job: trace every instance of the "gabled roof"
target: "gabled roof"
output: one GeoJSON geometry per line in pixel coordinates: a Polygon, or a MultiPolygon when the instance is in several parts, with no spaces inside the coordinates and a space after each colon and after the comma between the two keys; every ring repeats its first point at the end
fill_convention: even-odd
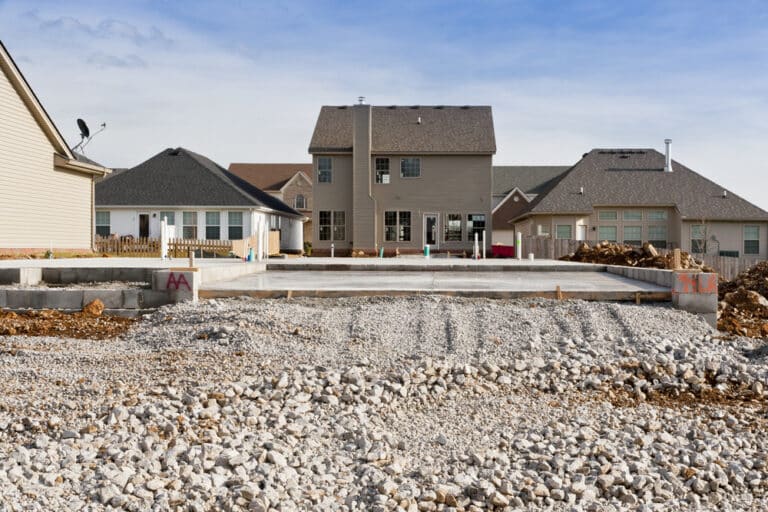
{"type": "Polygon", "coordinates": [[[492,154],[496,152],[495,138],[491,106],[379,106],[357,105],[352,107],[344,106],[325,106],[321,108],[309,148],[309,153],[327,153],[352,152],[353,110],[357,108],[371,108],[371,149],[373,153],[425,153],[492,154]]]}
{"type": "Polygon", "coordinates": [[[0,40],[0,69],[6,76],[8,80],[39,126],[42,131],[53,147],[58,158],[54,158],[54,166],[68,170],[93,175],[102,176],[110,171],[101,166],[79,161],[69,147],[16,64],[0,40]]]}
{"type": "Polygon", "coordinates": [[[570,166],[492,166],[493,185],[492,189],[495,196],[503,195],[506,196],[515,188],[517,188],[527,195],[537,195],[546,192],[554,184],[555,179],[570,169],[570,166]]]}
{"type": "Polygon", "coordinates": [[[266,191],[278,191],[284,187],[298,172],[303,172],[309,180],[312,175],[312,163],[299,163],[295,164],[287,163],[233,163],[228,167],[230,172],[259,188],[266,191]]]}
{"type": "Polygon", "coordinates": [[[96,183],[96,206],[179,206],[202,207],[207,206],[257,208],[264,208],[296,217],[304,217],[284,203],[224,169],[214,162],[203,156],[183,148],[168,148],[144,162],[109,179],[96,183]]]}
{"type": "Polygon", "coordinates": [[[653,149],[593,149],[566,173],[561,175],[548,193],[538,196],[525,214],[583,213],[590,214],[595,206],[676,207],[683,219],[693,219],[745,221],[753,220],[768,221],[768,213],[728,190],[675,161],[672,166],[673,172],[664,172],[665,155],[653,149]]]}

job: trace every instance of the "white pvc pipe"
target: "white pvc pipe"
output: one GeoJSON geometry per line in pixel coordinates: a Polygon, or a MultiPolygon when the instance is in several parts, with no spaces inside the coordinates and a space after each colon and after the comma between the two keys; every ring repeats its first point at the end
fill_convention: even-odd
{"type": "Polygon", "coordinates": [[[478,233],[476,232],[475,231],[474,236],[473,258],[474,259],[478,259],[479,254],[478,237],[478,233]]]}
{"type": "Polygon", "coordinates": [[[333,258],[334,258],[335,248],[335,244],[332,243],[331,246],[331,250],[330,257],[333,258]]]}
{"type": "Polygon", "coordinates": [[[522,233],[517,231],[516,236],[516,244],[515,251],[516,257],[518,260],[522,260],[522,233]]]}
{"type": "Polygon", "coordinates": [[[482,235],[482,258],[485,259],[486,259],[486,230],[483,230],[482,235]]]}

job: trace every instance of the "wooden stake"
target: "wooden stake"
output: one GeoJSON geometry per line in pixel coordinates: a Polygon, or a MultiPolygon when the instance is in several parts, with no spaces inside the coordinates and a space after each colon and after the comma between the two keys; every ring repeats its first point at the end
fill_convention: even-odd
{"type": "Polygon", "coordinates": [[[677,270],[681,269],[681,252],[679,248],[675,248],[673,252],[673,270],[677,270]]]}
{"type": "Polygon", "coordinates": [[[637,292],[635,294],[635,303],[639,305],[640,303],[641,305],[641,299],[640,294],[641,293],[637,292]]]}
{"type": "Polygon", "coordinates": [[[561,288],[558,284],[556,287],[556,296],[557,300],[563,300],[563,295],[561,289],[561,288]]]}

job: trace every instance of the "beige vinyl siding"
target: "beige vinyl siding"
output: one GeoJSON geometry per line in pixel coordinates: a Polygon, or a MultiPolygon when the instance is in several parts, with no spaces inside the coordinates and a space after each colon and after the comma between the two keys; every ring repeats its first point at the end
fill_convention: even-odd
{"type": "Polygon", "coordinates": [[[91,177],[67,171],[54,170],[53,157],[55,150],[3,72],[0,72],[0,248],[59,248],[90,249],[92,224],[91,211],[91,177]]]}

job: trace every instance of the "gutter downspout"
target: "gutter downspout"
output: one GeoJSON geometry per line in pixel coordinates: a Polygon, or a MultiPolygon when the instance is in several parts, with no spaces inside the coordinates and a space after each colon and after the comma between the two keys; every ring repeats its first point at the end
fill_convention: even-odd
{"type": "Polygon", "coordinates": [[[91,209],[90,230],[91,250],[96,253],[95,236],[95,184],[96,176],[91,176],[91,209]]]}

